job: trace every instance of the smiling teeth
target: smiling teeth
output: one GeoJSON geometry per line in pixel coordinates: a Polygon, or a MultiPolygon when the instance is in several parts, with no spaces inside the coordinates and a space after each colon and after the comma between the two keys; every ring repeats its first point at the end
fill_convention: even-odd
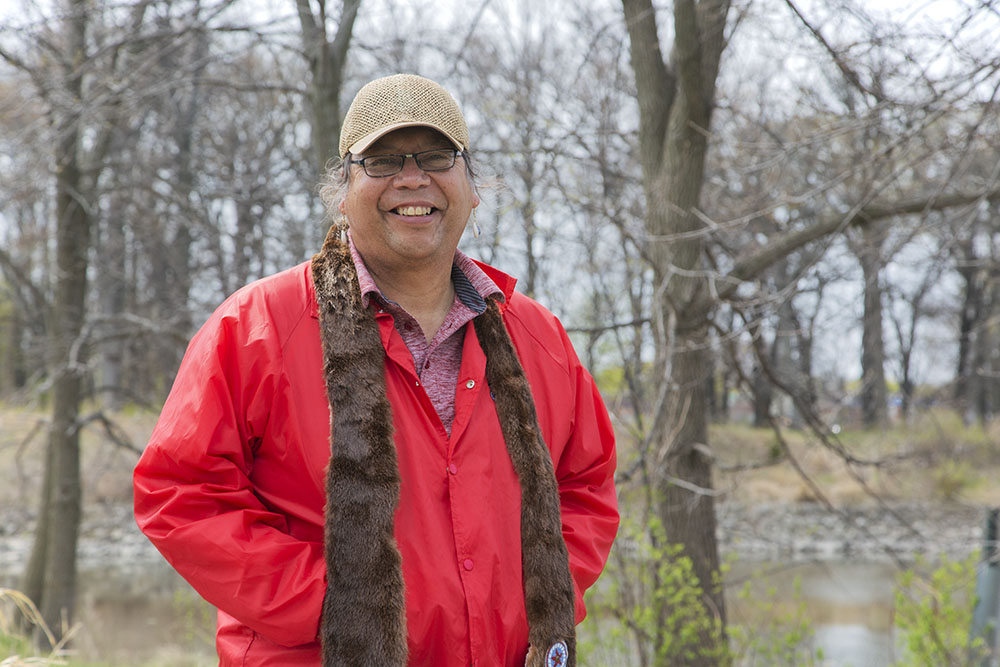
{"type": "Polygon", "coordinates": [[[432,211],[431,207],[415,206],[409,206],[405,207],[401,207],[396,210],[398,214],[406,216],[424,216],[429,215],[432,211]]]}

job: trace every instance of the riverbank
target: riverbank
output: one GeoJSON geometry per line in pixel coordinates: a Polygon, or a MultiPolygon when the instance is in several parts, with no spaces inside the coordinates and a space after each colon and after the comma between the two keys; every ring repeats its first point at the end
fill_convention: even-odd
{"type": "Polygon", "coordinates": [[[717,508],[721,551],[745,560],[794,562],[854,560],[868,562],[912,562],[917,556],[959,558],[980,549],[987,508],[953,502],[919,502],[893,502],[882,505],[870,504],[840,507],[833,511],[817,503],[722,503],[717,508]]]}

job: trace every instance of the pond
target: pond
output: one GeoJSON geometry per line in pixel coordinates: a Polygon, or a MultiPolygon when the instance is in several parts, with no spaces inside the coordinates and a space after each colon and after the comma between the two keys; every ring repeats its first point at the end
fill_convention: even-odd
{"type": "Polygon", "coordinates": [[[731,579],[738,581],[751,577],[752,600],[745,600],[731,592],[728,601],[731,622],[753,621],[746,616],[754,610],[753,602],[773,602],[774,608],[789,613],[801,608],[814,633],[812,649],[821,649],[825,665],[860,667],[885,667],[901,657],[895,649],[892,634],[895,582],[898,570],[891,564],[882,562],[837,561],[790,564],[740,564],[734,567],[731,579]]]}

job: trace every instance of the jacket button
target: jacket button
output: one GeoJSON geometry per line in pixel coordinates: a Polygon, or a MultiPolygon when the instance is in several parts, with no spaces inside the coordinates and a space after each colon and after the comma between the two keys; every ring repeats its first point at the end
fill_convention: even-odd
{"type": "Polygon", "coordinates": [[[470,571],[474,568],[474,563],[472,559],[465,559],[463,563],[465,570],[470,571]]]}
{"type": "Polygon", "coordinates": [[[447,468],[448,472],[452,474],[453,475],[457,474],[457,467],[456,465],[452,463],[447,468]]]}
{"type": "Polygon", "coordinates": [[[466,384],[467,389],[473,389],[475,385],[475,380],[470,379],[466,384]]]}

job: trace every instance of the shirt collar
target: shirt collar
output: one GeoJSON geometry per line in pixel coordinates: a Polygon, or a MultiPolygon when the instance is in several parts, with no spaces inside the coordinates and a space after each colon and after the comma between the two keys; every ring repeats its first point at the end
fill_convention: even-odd
{"type": "MultiPolygon", "coordinates": [[[[505,301],[505,294],[477,263],[461,251],[456,249],[451,276],[456,295],[461,302],[476,313],[483,313],[486,308],[486,298],[494,296],[500,301],[505,301]]],[[[391,304],[392,302],[381,293],[348,232],[349,248],[356,269],[363,306],[367,308],[373,295],[378,301],[391,304]]]]}

